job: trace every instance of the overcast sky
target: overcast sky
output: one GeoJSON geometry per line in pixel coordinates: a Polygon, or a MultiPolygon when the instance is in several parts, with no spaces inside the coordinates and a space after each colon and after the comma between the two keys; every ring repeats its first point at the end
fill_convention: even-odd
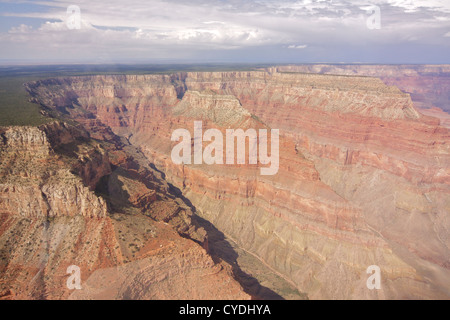
{"type": "Polygon", "coordinates": [[[299,0],[293,1],[251,0],[198,0],[180,1],[139,0],[71,1],[62,0],[48,1],[0,1],[0,63],[23,62],[43,62],[50,63],[73,62],[108,63],[127,62],[237,62],[272,63],[351,62],[374,63],[450,63],[450,0],[299,0]],[[67,14],[67,7],[75,4],[80,10],[80,28],[76,25],[77,14],[67,14]]]}

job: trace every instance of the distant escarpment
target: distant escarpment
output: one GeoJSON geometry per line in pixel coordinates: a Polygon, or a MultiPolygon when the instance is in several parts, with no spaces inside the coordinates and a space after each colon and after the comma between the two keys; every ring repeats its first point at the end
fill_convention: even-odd
{"type": "Polygon", "coordinates": [[[290,72],[313,73],[355,76],[367,76],[379,78],[388,85],[393,85],[410,94],[415,106],[421,110],[434,108],[438,108],[450,113],[450,65],[361,65],[357,64],[351,65],[333,65],[319,64],[317,65],[301,65],[281,66],[276,68],[280,72],[290,72]]]}
{"type": "Polygon", "coordinates": [[[223,262],[214,262],[207,252],[207,233],[191,221],[192,212],[184,202],[170,193],[169,186],[157,172],[147,166],[141,154],[106,128],[96,126],[98,140],[82,125],[56,121],[39,127],[4,127],[0,129],[0,299],[91,299],[141,299],[154,298],[245,299],[249,297],[233,277],[232,267],[223,262]],[[80,268],[81,290],[74,289],[67,285],[69,265],[80,268]],[[187,280],[202,276],[204,282],[200,284],[187,280]]]}
{"type": "Polygon", "coordinates": [[[282,277],[313,299],[331,298],[335,299],[446,298],[450,296],[450,257],[448,233],[450,226],[450,157],[449,130],[441,126],[436,118],[423,115],[416,110],[410,96],[376,78],[278,72],[272,69],[267,71],[239,72],[181,73],[170,75],[115,76],[90,76],[43,80],[26,84],[32,100],[51,112],[55,110],[84,125],[92,136],[104,139],[105,133],[97,128],[108,128],[140,149],[192,205],[194,211],[282,277]],[[178,165],[171,161],[171,151],[176,142],[171,141],[172,132],[180,128],[189,130],[193,138],[193,122],[202,120],[203,129],[214,128],[224,133],[228,128],[255,129],[280,129],[279,168],[275,175],[260,175],[261,164],[178,165]],[[382,290],[369,290],[366,285],[367,276],[366,269],[372,265],[379,265],[382,275],[382,290]]]}

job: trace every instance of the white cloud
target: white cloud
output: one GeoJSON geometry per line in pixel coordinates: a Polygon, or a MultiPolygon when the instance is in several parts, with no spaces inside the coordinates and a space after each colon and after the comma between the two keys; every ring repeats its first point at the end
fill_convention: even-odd
{"type": "Polygon", "coordinates": [[[402,42],[409,43],[413,40],[424,45],[450,46],[442,42],[442,33],[447,37],[450,26],[450,0],[357,0],[353,1],[345,0],[262,0],[248,1],[192,0],[188,2],[180,0],[165,1],[121,0],[95,1],[81,0],[75,1],[81,10],[82,26],[81,30],[69,30],[65,24],[67,7],[72,4],[72,0],[32,1],[33,5],[40,5],[47,9],[16,14],[6,12],[1,14],[19,18],[32,17],[51,21],[34,28],[19,23],[7,32],[0,33],[0,38],[4,48],[10,43],[28,43],[28,47],[14,47],[0,53],[0,58],[16,55],[14,50],[44,54],[48,47],[57,47],[59,51],[53,54],[64,56],[86,55],[97,56],[104,53],[152,56],[192,55],[202,50],[225,50],[271,46],[288,49],[322,48],[326,52],[335,47],[371,45],[376,46],[397,45],[402,42]],[[369,3],[380,6],[381,11],[382,29],[375,32],[366,28],[368,13],[361,8],[369,3]]]}
{"type": "Polygon", "coordinates": [[[306,45],[290,45],[289,44],[288,49],[303,49],[309,47],[306,45]]]}
{"type": "Polygon", "coordinates": [[[31,32],[32,31],[32,27],[24,24],[19,25],[21,26],[16,27],[12,27],[8,32],[11,34],[27,34],[31,32]]]}

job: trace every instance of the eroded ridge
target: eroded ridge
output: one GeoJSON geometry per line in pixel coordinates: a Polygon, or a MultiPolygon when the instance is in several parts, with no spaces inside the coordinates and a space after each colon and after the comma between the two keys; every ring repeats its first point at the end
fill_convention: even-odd
{"type": "Polygon", "coordinates": [[[449,225],[450,161],[449,130],[439,125],[439,120],[419,114],[408,95],[376,78],[288,73],[274,71],[183,73],[169,75],[76,77],[38,81],[26,85],[33,99],[49,111],[56,110],[89,127],[91,135],[103,135],[96,131],[96,124],[104,125],[136,146],[194,206],[198,215],[208,220],[242,248],[253,254],[311,298],[449,298],[449,225]],[[206,128],[275,128],[280,130],[280,169],[276,175],[263,177],[258,174],[258,165],[175,165],[170,158],[172,132],[178,128],[190,129],[195,120],[202,120],[206,128]],[[366,288],[366,268],[371,265],[380,265],[384,279],[382,289],[371,291],[366,288]]]}

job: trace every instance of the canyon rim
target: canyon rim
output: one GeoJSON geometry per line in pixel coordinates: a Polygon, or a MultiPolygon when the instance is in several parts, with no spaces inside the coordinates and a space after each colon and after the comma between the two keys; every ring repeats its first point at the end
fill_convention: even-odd
{"type": "Polygon", "coordinates": [[[450,299],[450,131],[442,98],[436,98],[436,92],[445,92],[450,74],[450,66],[285,65],[244,71],[184,71],[149,74],[60,75],[26,81],[23,86],[31,103],[39,109],[45,124],[0,127],[0,298],[5,299],[412,299],[450,299]],[[420,85],[425,82],[434,84],[425,91],[420,85]],[[184,158],[174,159],[182,148],[184,158]]]}

